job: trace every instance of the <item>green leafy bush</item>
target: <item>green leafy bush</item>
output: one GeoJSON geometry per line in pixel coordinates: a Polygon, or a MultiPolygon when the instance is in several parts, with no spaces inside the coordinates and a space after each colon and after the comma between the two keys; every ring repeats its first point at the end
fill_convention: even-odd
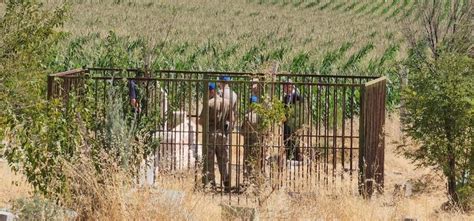
{"type": "Polygon", "coordinates": [[[448,192],[453,202],[465,207],[469,205],[467,201],[472,200],[474,180],[473,174],[474,170],[474,99],[474,59],[458,54],[442,54],[439,58],[433,61],[419,63],[418,68],[412,68],[410,83],[402,95],[405,102],[406,114],[401,118],[406,126],[405,132],[421,146],[414,150],[406,150],[406,155],[416,161],[419,166],[431,166],[441,170],[447,178],[448,184],[448,192]]]}
{"type": "Polygon", "coordinates": [[[38,103],[33,107],[28,108],[25,113],[28,117],[17,118],[13,115],[12,127],[6,128],[3,146],[3,154],[8,161],[10,166],[16,171],[20,171],[25,174],[28,181],[39,191],[46,194],[51,194],[60,193],[63,187],[62,182],[66,179],[61,172],[61,165],[60,163],[62,159],[69,159],[78,147],[76,144],[80,143],[80,137],[78,133],[78,124],[63,117],[63,109],[58,99],[48,104],[44,101],[38,103]]]}
{"type": "Polygon", "coordinates": [[[58,7],[53,10],[47,10],[43,8],[41,4],[35,1],[12,1],[6,1],[6,9],[5,14],[0,16],[0,102],[3,106],[0,110],[0,139],[2,136],[5,128],[13,121],[10,114],[15,114],[18,119],[31,113],[31,109],[34,109],[38,100],[45,99],[45,72],[55,54],[58,42],[64,37],[64,33],[56,31],[57,27],[61,26],[66,18],[67,11],[67,7],[63,6],[58,7]]]}
{"type": "Polygon", "coordinates": [[[20,220],[58,220],[56,221],[65,220],[76,220],[77,216],[76,212],[62,208],[57,205],[52,201],[43,198],[39,196],[35,196],[31,198],[21,198],[13,202],[13,210],[20,220]]]}

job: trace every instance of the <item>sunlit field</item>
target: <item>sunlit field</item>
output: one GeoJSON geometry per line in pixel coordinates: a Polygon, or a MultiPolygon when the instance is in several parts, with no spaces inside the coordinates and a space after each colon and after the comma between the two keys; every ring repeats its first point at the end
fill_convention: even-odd
{"type": "MultiPolygon", "coordinates": [[[[448,200],[446,179],[441,172],[429,167],[418,168],[399,151],[402,139],[399,109],[400,105],[400,67],[410,51],[406,33],[421,27],[416,25],[423,13],[419,10],[426,0],[187,0],[41,0],[49,10],[64,4],[69,10],[67,18],[61,26],[54,29],[60,40],[44,63],[37,65],[47,72],[54,73],[84,67],[144,68],[154,71],[161,70],[229,71],[242,72],[266,72],[269,66],[278,67],[276,72],[331,75],[363,75],[388,77],[385,126],[385,187],[383,193],[376,193],[371,199],[364,199],[358,192],[357,175],[350,181],[318,186],[296,194],[285,187],[275,191],[266,188],[261,192],[269,196],[259,203],[253,197],[239,199],[238,205],[258,208],[259,220],[467,220],[474,220],[474,213],[442,209],[448,200]]],[[[104,179],[98,177],[93,164],[81,155],[78,161],[85,160],[83,164],[65,164],[60,171],[72,179],[71,190],[84,192],[84,197],[68,208],[83,214],[94,214],[96,220],[223,220],[222,205],[229,201],[228,195],[212,193],[196,187],[195,174],[158,176],[155,186],[141,188],[114,164],[103,170],[117,172],[104,179]],[[162,191],[177,191],[184,196],[179,200],[170,198],[162,191]]],[[[38,197],[24,174],[13,172],[5,159],[0,157],[0,208],[10,208],[20,200],[38,197]]],[[[443,15],[447,14],[452,1],[443,1],[443,15]]],[[[0,16],[6,11],[4,1],[0,0],[0,16]]],[[[408,150],[419,146],[408,138],[408,150]]],[[[234,139],[243,144],[243,137],[236,134],[234,139]]],[[[241,159],[236,157],[231,163],[240,164],[241,159]]],[[[353,117],[360,119],[358,109],[353,117]]],[[[5,142],[19,142],[12,139],[5,142]]],[[[90,136],[84,139],[95,140],[90,136]]]]}
{"type": "MultiPolygon", "coordinates": [[[[166,69],[246,71],[258,71],[266,61],[278,61],[281,71],[336,73],[353,73],[373,75],[383,75],[381,67],[406,55],[401,25],[417,19],[415,14],[417,1],[363,1],[351,3],[347,1],[205,1],[201,0],[185,1],[147,1],[143,0],[119,1],[70,1],[71,14],[69,19],[61,29],[71,36],[64,46],[68,48],[69,53],[58,57],[58,62],[62,62],[65,68],[86,65],[106,65],[96,59],[106,50],[101,47],[102,40],[108,37],[111,42],[115,36],[121,46],[135,62],[124,63],[119,60],[110,63],[115,66],[144,66],[142,59],[152,67],[166,69]]],[[[60,1],[46,1],[49,6],[57,5],[60,1]]]]}

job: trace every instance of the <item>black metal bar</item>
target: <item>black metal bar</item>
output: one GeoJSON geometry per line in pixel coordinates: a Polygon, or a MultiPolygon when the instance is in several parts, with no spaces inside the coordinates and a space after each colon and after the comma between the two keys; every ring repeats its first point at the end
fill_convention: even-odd
{"type": "MultiPolygon", "coordinates": [[[[155,81],[178,82],[186,81],[190,82],[204,82],[207,80],[203,79],[195,79],[173,78],[162,78],[140,77],[129,77],[131,78],[126,78],[127,80],[148,81],[155,81]]],[[[315,85],[335,87],[350,87],[352,86],[361,87],[365,85],[361,83],[357,84],[347,84],[339,83],[341,84],[329,83],[324,83],[302,82],[295,82],[291,84],[293,84],[297,86],[300,85],[315,85]]],[[[124,78],[110,77],[89,77],[92,79],[109,80],[116,81],[120,81],[124,78]]],[[[71,79],[82,78],[82,76],[64,76],[63,79],[71,79]]],[[[246,83],[249,81],[241,80],[235,80],[231,82],[238,84],[239,83],[246,83]]],[[[272,84],[286,84],[283,82],[273,81],[275,82],[267,82],[265,83],[272,84]]],[[[214,80],[213,82],[218,83],[223,82],[225,81],[219,80],[214,80]]]]}

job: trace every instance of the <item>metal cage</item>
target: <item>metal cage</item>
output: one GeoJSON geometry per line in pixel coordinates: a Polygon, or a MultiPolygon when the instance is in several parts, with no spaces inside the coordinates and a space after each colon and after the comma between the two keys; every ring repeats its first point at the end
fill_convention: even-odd
{"type": "Polygon", "coordinates": [[[230,102],[236,104],[230,110],[233,117],[233,128],[227,132],[227,157],[226,170],[228,174],[227,185],[217,169],[220,164],[215,164],[216,191],[228,191],[230,196],[244,192],[250,181],[248,164],[249,154],[255,159],[254,168],[275,188],[285,188],[289,191],[309,190],[341,180],[351,181],[357,176],[360,193],[370,197],[374,190],[382,191],[384,176],[384,143],[383,128],[385,115],[386,77],[301,74],[277,74],[195,71],[177,71],[169,70],[151,71],[139,69],[95,68],[81,68],[48,76],[48,99],[61,99],[65,105],[67,111],[74,111],[71,102],[88,101],[94,111],[94,117],[97,124],[94,130],[101,130],[100,123],[105,120],[107,105],[111,98],[109,90],[113,89],[118,91],[116,98],[122,103],[124,116],[135,116],[137,121],[147,121],[152,140],[159,143],[155,151],[147,158],[152,164],[151,170],[159,173],[152,173],[150,182],[154,182],[162,173],[173,174],[188,171],[193,172],[196,185],[200,184],[210,168],[206,168],[207,156],[214,131],[209,126],[209,119],[216,116],[209,116],[209,83],[225,83],[238,95],[230,102]],[[284,123],[272,123],[266,131],[265,140],[260,140],[259,145],[249,146],[245,139],[252,135],[241,129],[255,105],[250,104],[250,96],[258,97],[257,105],[270,108],[273,104],[284,103],[285,116],[284,123]],[[138,90],[138,109],[130,105],[130,90],[138,90]],[[285,102],[286,97],[297,93],[299,101],[292,103],[285,102]],[[230,76],[231,80],[219,80],[219,76],[230,76]],[[227,187],[231,190],[217,187],[227,187]],[[252,152],[252,148],[259,150],[252,152]]]}

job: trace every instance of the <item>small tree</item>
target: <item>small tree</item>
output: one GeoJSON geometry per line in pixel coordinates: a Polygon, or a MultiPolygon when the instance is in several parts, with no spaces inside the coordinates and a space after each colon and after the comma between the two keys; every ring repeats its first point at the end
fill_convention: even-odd
{"type": "Polygon", "coordinates": [[[404,132],[420,144],[419,148],[414,150],[405,150],[406,155],[418,162],[418,166],[432,166],[441,170],[447,178],[448,184],[448,192],[452,204],[467,209],[469,204],[468,200],[472,200],[473,186],[473,169],[474,165],[473,152],[473,112],[474,82],[473,26],[474,6],[470,1],[460,0],[447,1],[429,0],[418,10],[422,10],[420,23],[413,25],[407,22],[405,34],[410,47],[410,52],[406,64],[408,69],[403,71],[402,82],[403,93],[401,103],[401,116],[404,128],[404,132]]]}
{"type": "Polygon", "coordinates": [[[422,166],[432,166],[442,171],[447,178],[448,184],[448,193],[453,204],[466,208],[469,199],[474,182],[473,176],[474,168],[473,162],[474,153],[473,149],[474,127],[474,59],[459,54],[440,54],[438,59],[420,64],[419,69],[412,69],[410,83],[402,95],[405,102],[406,114],[402,117],[406,134],[413,138],[421,146],[414,150],[406,150],[405,154],[422,166]]]}
{"type": "Polygon", "coordinates": [[[0,15],[0,102],[2,106],[0,109],[0,139],[2,138],[6,128],[13,120],[11,113],[15,114],[19,118],[31,116],[31,110],[37,106],[38,100],[45,99],[45,74],[56,53],[57,46],[60,40],[63,39],[64,33],[58,30],[62,25],[67,17],[67,7],[63,5],[57,7],[52,10],[42,6],[42,4],[34,0],[9,0],[5,2],[5,13],[0,15]]]}

